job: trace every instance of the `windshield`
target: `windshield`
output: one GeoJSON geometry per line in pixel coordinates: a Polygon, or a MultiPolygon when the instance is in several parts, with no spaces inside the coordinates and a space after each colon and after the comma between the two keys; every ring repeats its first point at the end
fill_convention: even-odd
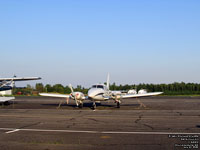
{"type": "Polygon", "coordinates": [[[104,88],[103,85],[97,85],[97,88],[102,88],[103,89],[104,88]]]}
{"type": "Polygon", "coordinates": [[[99,88],[104,89],[104,86],[102,85],[93,85],[92,88],[99,88]]]}

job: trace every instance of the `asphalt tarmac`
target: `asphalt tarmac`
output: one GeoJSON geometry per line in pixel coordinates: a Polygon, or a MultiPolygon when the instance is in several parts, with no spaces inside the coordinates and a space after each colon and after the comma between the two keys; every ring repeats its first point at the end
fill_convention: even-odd
{"type": "Polygon", "coordinates": [[[70,101],[67,105],[64,99],[43,97],[17,97],[9,106],[0,105],[0,150],[94,150],[113,150],[130,150],[179,150],[190,149],[195,150],[200,149],[200,97],[154,97],[135,99],[127,99],[122,101],[121,108],[117,108],[115,103],[112,101],[103,102],[97,105],[96,112],[91,109],[92,104],[90,101],[86,101],[82,109],[77,108],[74,101],[70,101]]]}

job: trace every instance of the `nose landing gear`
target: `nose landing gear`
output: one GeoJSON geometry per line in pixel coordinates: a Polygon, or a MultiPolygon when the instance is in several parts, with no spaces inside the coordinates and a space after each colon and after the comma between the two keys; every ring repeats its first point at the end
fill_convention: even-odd
{"type": "Polygon", "coordinates": [[[97,103],[93,102],[93,107],[92,108],[95,112],[96,108],[96,104],[97,103]]]}

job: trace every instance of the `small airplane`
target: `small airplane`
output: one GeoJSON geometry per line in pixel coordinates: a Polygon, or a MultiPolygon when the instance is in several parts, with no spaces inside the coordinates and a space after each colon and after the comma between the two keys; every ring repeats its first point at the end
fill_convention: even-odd
{"type": "Polygon", "coordinates": [[[128,98],[135,98],[140,97],[153,96],[158,95],[164,93],[162,92],[154,92],[148,93],[144,90],[140,90],[142,91],[137,93],[139,94],[127,93],[123,93],[120,91],[113,91],[109,90],[109,73],[107,79],[107,84],[98,84],[92,85],[92,86],[88,91],[88,93],[86,97],[82,92],[74,92],[72,87],[70,83],[69,87],[71,90],[71,94],[69,95],[62,94],[44,93],[39,93],[39,95],[44,96],[54,97],[67,98],[67,102],[68,104],[68,100],[71,99],[75,100],[77,107],[82,108],[83,106],[83,101],[86,100],[91,100],[93,103],[93,108],[95,111],[96,107],[96,102],[98,102],[110,100],[114,100],[115,103],[117,103],[117,107],[120,108],[121,100],[121,99],[128,98]]]}
{"type": "MultiPolygon", "coordinates": [[[[18,77],[14,76],[13,78],[0,78],[0,91],[3,91],[12,90],[15,85],[15,81],[21,81],[34,80],[38,80],[42,78],[38,77],[18,77]]],[[[14,97],[0,97],[0,103],[6,103],[4,104],[9,103],[7,102],[16,98],[14,97]]]]}

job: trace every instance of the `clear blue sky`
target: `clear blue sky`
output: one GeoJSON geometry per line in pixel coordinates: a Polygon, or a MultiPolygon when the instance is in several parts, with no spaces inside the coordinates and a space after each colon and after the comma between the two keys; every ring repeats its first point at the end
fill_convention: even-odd
{"type": "MultiPolygon", "coordinates": [[[[116,82],[117,84],[152,83],[191,82],[195,82],[200,83],[200,0],[106,0],[27,0],[2,0],[0,3],[0,51],[1,57],[0,61],[1,65],[1,77],[10,77],[15,74],[18,76],[40,76],[43,78],[40,82],[53,84],[58,83],[65,85],[71,83],[75,86],[79,84],[87,87],[94,83],[106,81],[106,77],[108,72],[110,73],[111,82],[116,82]]],[[[25,84],[30,83],[34,82],[25,82],[25,84]]]]}

